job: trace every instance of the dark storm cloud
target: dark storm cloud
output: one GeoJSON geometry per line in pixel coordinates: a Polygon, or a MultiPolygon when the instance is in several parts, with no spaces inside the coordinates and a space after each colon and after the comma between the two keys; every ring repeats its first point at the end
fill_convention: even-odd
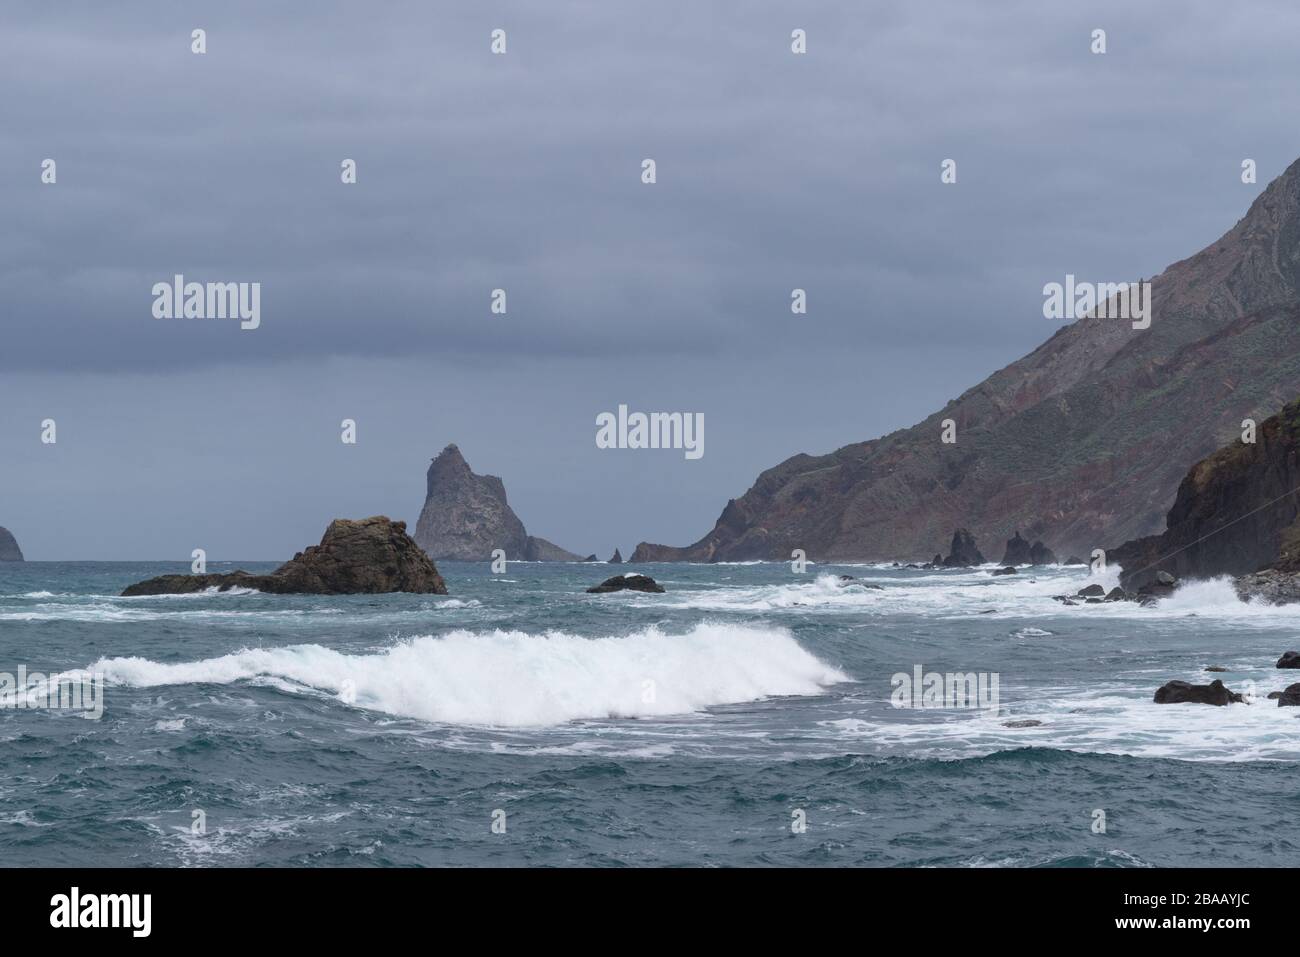
{"type": "Polygon", "coordinates": [[[1040,289],[1068,272],[1102,282],[1149,276],[1219,237],[1300,150],[1294,49],[1300,10],[1288,2],[1048,3],[527,2],[260,3],[254,2],[8,4],[0,36],[0,516],[31,558],[185,558],[200,545],[216,558],[282,558],[316,538],[330,517],[381,512],[414,521],[429,457],[455,440],[478,471],[500,474],[529,530],[582,552],[696,539],[761,470],[798,451],[822,452],[910,425],[1049,337],[1040,289]],[[595,449],[594,415],[620,405],[706,415],[706,457],[595,449]],[[179,272],[192,280],[262,282],[262,327],[151,319],[152,285],[179,272]],[[359,421],[358,446],[338,442],[342,417],[359,421]],[[488,313],[492,288],[508,290],[509,315],[488,313]],[[808,289],[809,315],[790,315],[793,287],[808,289]],[[38,424],[57,418],[59,445],[41,445],[38,424]],[[39,184],[40,161],[58,160],[58,185],[39,184]],[[506,28],[510,52],[493,57],[488,33],[506,28]],[[790,30],[807,29],[809,53],[789,53],[790,30]],[[658,184],[639,183],[642,158],[657,159],[658,184]],[[1088,53],[1090,31],[1107,30],[1108,54],[1088,53]],[[343,158],[359,162],[359,183],[339,183],[343,158]],[[1259,162],[1259,185],[1240,183],[1240,162],[1259,162]],[[943,159],[958,161],[957,185],[939,183],[943,159]],[[207,30],[208,54],[189,52],[193,28],[207,30]]]}
{"type": "Polygon", "coordinates": [[[806,350],[977,338],[1030,346],[1045,333],[1037,311],[1040,285],[1066,270],[1146,274],[1215,237],[1245,206],[1234,171],[1243,154],[1259,159],[1264,180],[1284,167],[1296,145],[1269,90],[1288,89],[1296,12],[1281,3],[1227,15],[1218,4],[1181,4],[1178,18],[1114,3],[1083,12],[1036,3],[815,4],[419,3],[289,5],[254,3],[61,4],[9,10],[0,40],[6,119],[0,155],[7,220],[0,298],[8,323],[0,368],[165,370],[222,360],[259,362],[283,357],[490,354],[622,356],[631,340],[640,353],[701,355],[784,350],[790,288],[808,288],[814,324],[806,350]],[[264,325],[258,331],[151,320],[151,284],[180,272],[190,279],[261,281],[264,325]],[[37,164],[48,155],[59,162],[59,184],[40,186],[37,164]],[[1088,32],[1106,26],[1111,52],[1089,55],[1088,32]],[[488,314],[489,291],[508,291],[509,318],[488,314]],[[939,185],[938,163],[958,159],[958,186],[939,185]],[[809,54],[789,53],[791,28],[808,30],[809,54]],[[489,31],[507,29],[508,55],[489,54],[489,31]],[[641,158],[659,162],[659,184],[639,183],[641,158]],[[338,182],[343,157],[358,160],[358,185],[338,182]],[[189,52],[192,28],[208,31],[208,54],[189,52]]]}

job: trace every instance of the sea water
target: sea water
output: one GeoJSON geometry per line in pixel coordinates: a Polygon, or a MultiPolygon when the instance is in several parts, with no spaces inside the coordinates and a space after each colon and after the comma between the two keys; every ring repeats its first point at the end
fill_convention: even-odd
{"type": "MultiPolygon", "coordinates": [[[[1086,568],[1039,568],[994,578],[990,569],[924,570],[878,565],[811,566],[802,575],[779,563],[629,566],[659,580],[666,593],[587,595],[583,589],[620,570],[601,564],[510,563],[502,575],[485,564],[440,563],[450,595],[274,596],[244,590],[183,596],[116,598],[125,585],[156,574],[188,571],[188,563],[0,563],[0,671],[102,675],[103,713],[0,705],[0,844],[12,865],[871,865],[1007,866],[1300,865],[1300,837],[1294,825],[1300,790],[1300,711],[1265,699],[1300,676],[1273,668],[1282,651],[1300,648],[1300,609],[1242,605],[1226,580],[1191,584],[1153,608],[1126,603],[1065,606],[1051,598],[1093,582],[1086,568]],[[995,678],[996,700],[899,708],[898,677],[931,675],[995,678]],[[1208,681],[1255,691],[1250,706],[1154,705],[1152,693],[1167,680],[1208,681]]],[[[253,573],[276,563],[240,563],[253,573]]]]}

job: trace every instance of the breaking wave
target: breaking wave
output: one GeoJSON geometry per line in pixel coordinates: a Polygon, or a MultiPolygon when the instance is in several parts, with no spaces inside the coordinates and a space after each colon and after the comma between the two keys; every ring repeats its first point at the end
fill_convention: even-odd
{"type": "Polygon", "coordinates": [[[468,632],[461,629],[440,637],[422,636],[405,640],[377,654],[349,655],[315,644],[249,650],[187,663],[162,663],[139,657],[101,659],[89,668],[104,673],[107,681],[137,687],[208,683],[225,684],[248,679],[268,679],[289,690],[310,689],[332,693],[362,708],[438,723],[495,727],[553,726],[575,720],[673,715],[774,696],[819,694],[824,687],[848,680],[847,676],[808,653],[783,629],[703,623],[683,634],[669,635],[651,627],[628,636],[590,639],[559,632],[534,635],[518,631],[468,632]]]}

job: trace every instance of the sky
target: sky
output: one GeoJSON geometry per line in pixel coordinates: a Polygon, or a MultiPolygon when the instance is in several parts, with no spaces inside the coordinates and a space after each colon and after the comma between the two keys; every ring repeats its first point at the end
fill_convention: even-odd
{"type": "Polygon", "coordinates": [[[909,426],[1047,339],[1057,326],[1042,315],[1043,285],[1071,274],[1106,282],[1149,277],[1218,238],[1299,152],[1300,7],[1288,2],[1079,3],[853,2],[414,2],[158,2],[7,5],[0,35],[0,514],[30,560],[185,560],[201,546],[212,560],[281,560],[318,539],[331,518],[386,514],[415,526],[430,458],[455,441],[475,471],[499,475],[528,531],[582,554],[696,541],[763,470],[798,452],[821,453],[909,426]],[[153,285],[178,273],[195,282],[260,282],[260,323],[153,318],[153,285]],[[595,416],[618,409],[703,414],[704,456],[690,460],[678,449],[598,449],[595,416]],[[807,314],[791,313],[792,289],[807,290],[807,314]],[[342,419],[356,420],[356,444],[340,441],[342,419]],[[1241,182],[1245,158],[1258,163],[1258,184],[1241,182]],[[792,30],[806,30],[807,53],[792,53],[792,30]],[[943,160],[956,160],[956,183],[940,182],[943,160]],[[192,30],[206,31],[206,53],[192,53],[192,30]],[[505,315],[490,310],[496,288],[507,291],[505,315]],[[356,183],[342,183],[343,160],[356,161],[356,183]],[[1106,53],[1090,52],[1097,28],[1106,30],[1106,53]],[[44,159],[56,160],[56,182],[42,183],[44,159]],[[56,443],[41,442],[44,420],[56,421],[56,443]],[[656,161],[656,182],[641,181],[645,158],[656,161]],[[491,52],[495,29],[505,30],[506,53],[491,52]]]}

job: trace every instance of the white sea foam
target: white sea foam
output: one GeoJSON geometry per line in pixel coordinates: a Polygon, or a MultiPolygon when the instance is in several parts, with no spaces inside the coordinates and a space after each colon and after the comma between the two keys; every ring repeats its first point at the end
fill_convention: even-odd
{"type": "Polygon", "coordinates": [[[1108,591],[1118,584],[1119,570],[1115,565],[1095,577],[1082,568],[1050,566],[1026,569],[1014,576],[990,577],[987,568],[866,575],[844,584],[835,574],[822,574],[810,579],[742,587],[703,587],[693,590],[678,589],[659,607],[733,613],[777,612],[848,613],[885,616],[917,615],[942,619],[963,619],[979,613],[994,619],[1077,617],[1081,619],[1179,619],[1193,617],[1221,619],[1248,626],[1274,626],[1283,621],[1300,621],[1300,604],[1279,607],[1240,601],[1229,578],[1185,582],[1174,594],[1152,605],[1124,602],[1062,604],[1052,599],[1058,595],[1074,596],[1085,585],[1098,584],[1108,591]],[[882,587],[866,589],[857,581],[882,587]]]}
{"type": "Polygon", "coordinates": [[[652,627],[625,637],[589,639],[559,632],[535,635],[514,631],[476,634],[461,630],[439,637],[423,636],[406,640],[374,655],[349,655],[314,644],[251,650],[188,663],[161,663],[138,657],[101,659],[90,668],[104,673],[109,682],[138,687],[200,683],[226,684],[247,679],[271,680],[349,697],[354,692],[356,706],[432,722],[495,727],[553,726],[574,720],[680,714],[772,696],[816,694],[829,685],[848,680],[844,674],[816,659],[783,630],[703,622],[684,634],[667,635],[652,627]]]}

